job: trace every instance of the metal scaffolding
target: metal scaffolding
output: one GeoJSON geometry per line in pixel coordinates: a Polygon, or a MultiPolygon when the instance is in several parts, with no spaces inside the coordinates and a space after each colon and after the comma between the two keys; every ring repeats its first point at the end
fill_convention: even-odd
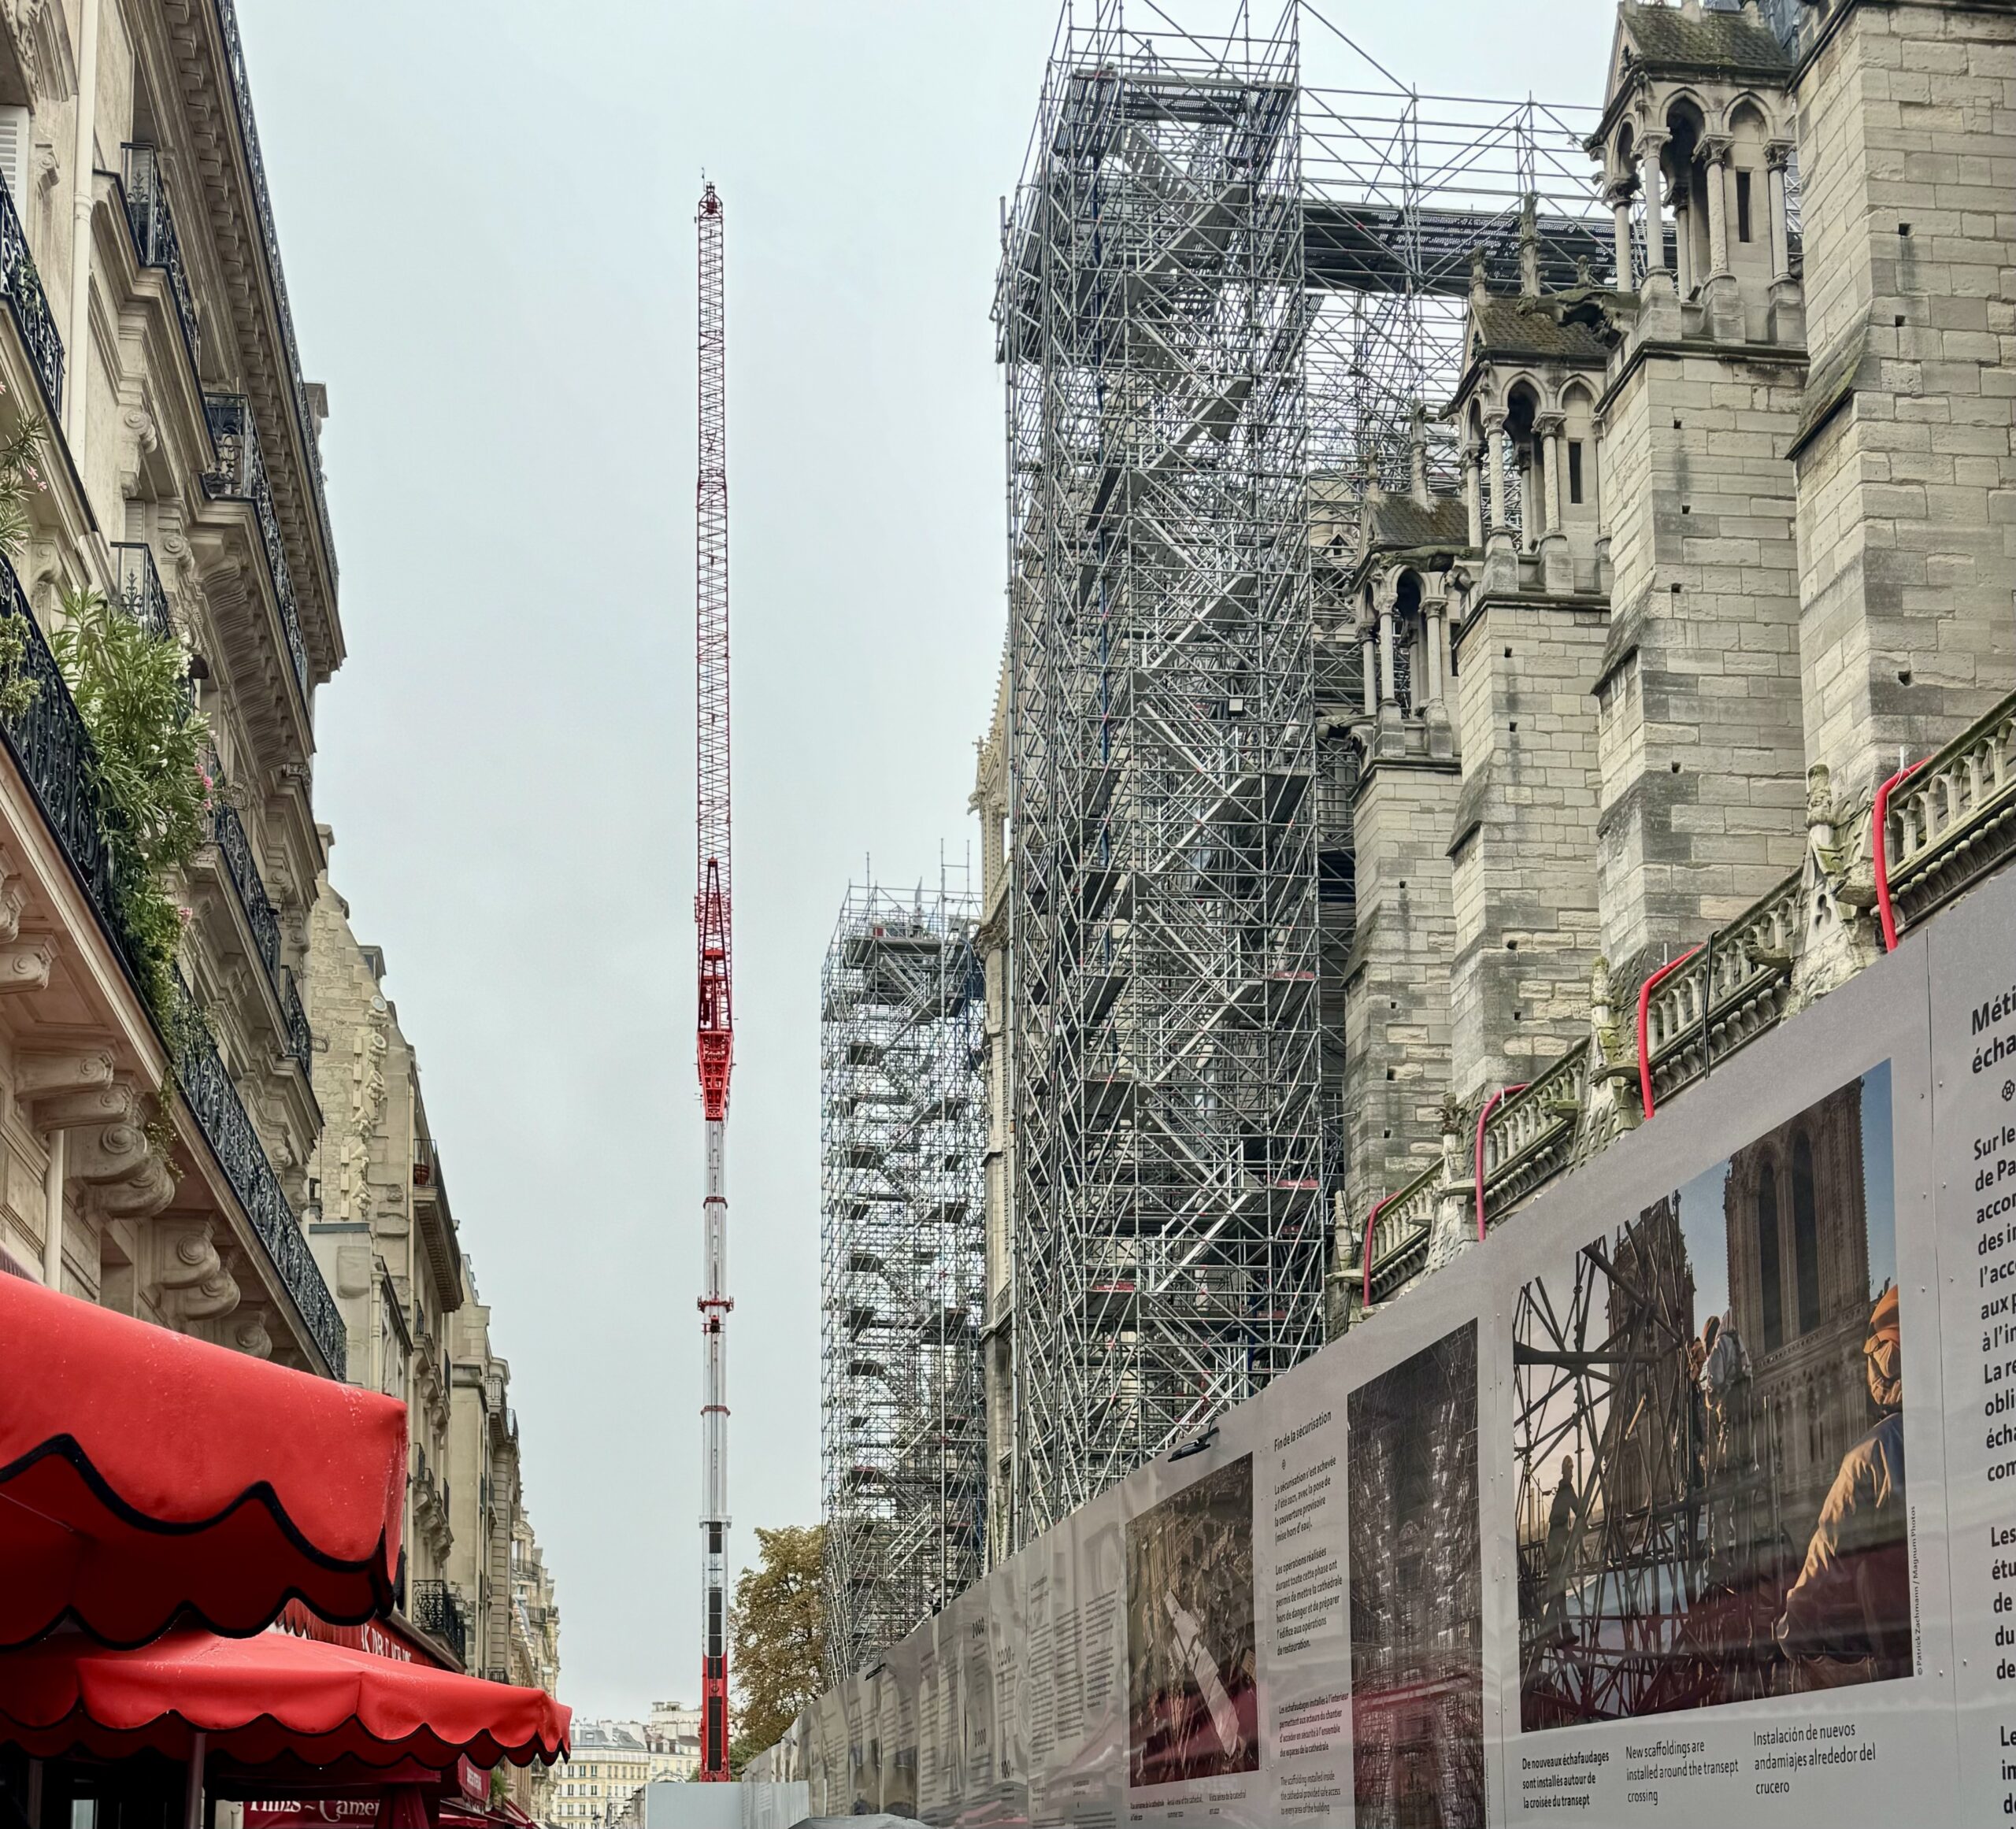
{"type": "Polygon", "coordinates": [[[1452,491],[1458,483],[1455,431],[1440,422],[1462,374],[1464,309],[1477,260],[1493,289],[1518,290],[1527,260],[1547,290],[1612,283],[1617,257],[1610,215],[1597,195],[1583,141],[1599,120],[1598,109],[1419,94],[1398,86],[1364,87],[1366,69],[1384,76],[1354,44],[1306,7],[1305,79],[1300,91],[1306,271],[1310,290],[1309,387],[1312,476],[1329,479],[1325,499],[1354,499],[1369,476],[1401,492],[1410,483],[1410,433],[1418,409],[1427,413],[1431,483],[1452,491]],[[1355,61],[1351,85],[1328,86],[1320,73],[1355,61]]]}
{"type": "Polygon", "coordinates": [[[821,975],[822,1436],[828,1678],[839,1682],[978,1579],[984,1537],[985,1444],[977,1342],[984,1301],[984,1179],[988,1123],[982,1066],[983,996],[973,945],[974,898],[946,889],[903,898],[873,886],[849,888],[821,975]]]}
{"type": "MultiPolygon", "coordinates": [[[[1004,239],[995,313],[1007,393],[1012,891],[1007,1039],[1014,1153],[1010,1308],[992,1321],[1014,1344],[1013,1542],[1022,1542],[1321,1345],[1325,1194],[1342,1172],[1317,986],[1319,870],[1333,929],[1352,903],[1348,767],[1318,775],[1313,624],[1325,614],[1321,581],[1347,554],[1367,479],[1406,486],[1412,426],[1455,393],[1463,305],[1477,258],[1492,284],[1607,280],[1615,240],[1582,145],[1595,112],[1422,97],[1406,90],[1302,0],[1267,29],[1240,3],[1206,31],[1143,0],[1066,5],[1004,239]]],[[[1430,476],[1454,481],[1454,442],[1431,431],[1430,476]]]]}
{"type": "Polygon", "coordinates": [[[1314,832],[1303,257],[1293,27],[1220,45],[1125,30],[1114,6],[1084,26],[1067,17],[1047,78],[1036,147],[1010,223],[996,313],[1008,383],[1011,496],[1012,1074],[1017,1148],[1014,1246],[1020,1537],[1026,1540],[1318,1346],[1325,1236],[1319,1204],[1314,832]]]}

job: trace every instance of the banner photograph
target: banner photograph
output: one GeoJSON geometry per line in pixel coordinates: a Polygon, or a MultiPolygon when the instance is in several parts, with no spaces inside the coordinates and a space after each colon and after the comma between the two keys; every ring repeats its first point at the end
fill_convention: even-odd
{"type": "Polygon", "coordinates": [[[1910,1675],[1912,1668],[1891,1142],[1891,1076],[1886,1062],[1742,1147],[1520,1289],[1514,1324],[1521,1726],[1532,1731],[1910,1675]]]}
{"type": "Polygon", "coordinates": [[[2016,1818],[2016,883],[1990,885],[1808,1011],[1723,1061],[1678,1104],[1558,1179],[1479,1242],[1466,1188],[1451,1201],[1439,1269],[1316,1355],[1063,1520],[802,1718],[754,1775],[810,1782],[815,1809],[910,1808],[933,1823],[1411,1825],[1700,1821],[1816,1828],[1850,1819],[1989,1822],[2016,1818]]]}

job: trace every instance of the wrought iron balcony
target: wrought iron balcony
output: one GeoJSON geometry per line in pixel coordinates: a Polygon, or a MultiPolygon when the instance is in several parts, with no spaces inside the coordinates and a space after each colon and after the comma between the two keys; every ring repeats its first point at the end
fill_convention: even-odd
{"type": "Polygon", "coordinates": [[[208,1030],[193,1008],[193,999],[178,979],[178,993],[187,1018],[181,1025],[184,1039],[176,1063],[176,1076],[186,1101],[334,1375],[340,1379],[346,1370],[346,1329],[288,1201],[208,1030]]]}
{"type": "Polygon", "coordinates": [[[125,162],[123,184],[128,224],[140,263],[161,269],[165,275],[193,372],[200,373],[200,327],[191,285],[161,176],[157,150],[151,145],[129,143],[124,146],[125,162]]]}
{"type": "Polygon", "coordinates": [[[202,486],[210,498],[244,501],[253,506],[302,702],[306,706],[309,694],[309,661],[299,624],[295,591],[250,405],[243,396],[211,394],[206,397],[206,418],[219,459],[218,468],[205,475],[202,486]]]}
{"type": "MultiPolygon", "coordinates": [[[[105,934],[136,987],[138,950],[117,894],[113,848],[120,827],[96,788],[90,736],[10,565],[0,557],[0,615],[19,618],[25,637],[22,668],[37,688],[32,699],[19,714],[0,717],[0,737],[22,772],[105,934]]],[[[346,1365],[346,1330],[291,1209],[206,1027],[194,1015],[187,991],[178,981],[177,994],[192,1019],[179,1025],[186,1038],[173,1062],[177,1081],[193,1115],[333,1375],[342,1378],[346,1365]]]]}
{"type": "Polygon", "coordinates": [[[24,638],[22,673],[36,690],[24,710],[0,721],[0,733],[33,792],[46,820],[115,950],[129,962],[135,950],[116,889],[113,846],[106,828],[110,821],[96,791],[91,770],[93,752],[89,735],[11,565],[0,557],[0,614],[19,619],[24,638]]]}
{"type": "Polygon", "coordinates": [[[149,546],[139,542],[112,542],[117,570],[117,583],[118,599],[128,615],[161,639],[173,639],[174,631],[165,595],[149,546]]]}
{"type": "Polygon", "coordinates": [[[282,1015],[286,1030],[287,1052],[298,1066],[305,1080],[312,1082],[313,1036],[291,968],[282,966],[279,986],[282,1015]]]}
{"type": "Polygon", "coordinates": [[[338,568],[319,461],[319,449],[302,370],[252,102],[249,79],[233,0],[216,0],[216,9],[232,93],[232,99],[250,183],[261,243],[276,306],[295,415],[306,455],[309,488],[333,584],[338,568]]]}
{"type": "Polygon", "coordinates": [[[460,1661],[466,1663],[468,1653],[467,1620],[459,1596],[445,1581],[435,1579],[417,1582],[413,1585],[410,1618],[413,1624],[446,1644],[460,1661]]]}
{"type": "Polygon", "coordinates": [[[49,420],[55,420],[61,413],[65,360],[63,346],[12,197],[5,183],[0,183],[0,286],[4,286],[9,308],[37,375],[49,420]]]}

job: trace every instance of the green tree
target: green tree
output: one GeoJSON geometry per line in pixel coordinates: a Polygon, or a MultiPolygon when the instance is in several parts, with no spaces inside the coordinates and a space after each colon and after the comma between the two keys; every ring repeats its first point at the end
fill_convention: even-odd
{"type": "Polygon", "coordinates": [[[822,1603],[823,1526],[757,1529],[760,1564],[741,1572],[729,1614],[736,1703],[729,1750],[731,1772],[739,1775],[747,1760],[775,1744],[823,1689],[824,1624],[822,1603]]]}

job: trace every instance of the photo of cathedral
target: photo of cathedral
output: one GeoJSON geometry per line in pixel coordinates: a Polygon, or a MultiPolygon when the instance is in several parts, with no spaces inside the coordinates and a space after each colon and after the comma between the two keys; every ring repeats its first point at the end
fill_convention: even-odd
{"type": "Polygon", "coordinates": [[[1354,1820],[1366,1829],[1480,1829],[1485,1820],[1482,1705],[1482,1620],[1477,1441],[1477,1329],[1473,1320],[1353,1392],[1349,1398],[1349,1513],[1354,1820]]]}
{"type": "Polygon", "coordinates": [[[1259,1764],[1253,1536],[1253,1462],[1249,1453],[1204,1477],[1129,1522],[1126,1529],[1128,1785],[1136,1788],[1254,1771],[1259,1764]]]}
{"type": "Polygon", "coordinates": [[[1888,1064],[1836,1089],[1576,1253],[1571,1265],[1525,1286],[1514,1321],[1522,1724],[1527,1731],[1896,1679],[1914,1669],[1888,1064]]]}

